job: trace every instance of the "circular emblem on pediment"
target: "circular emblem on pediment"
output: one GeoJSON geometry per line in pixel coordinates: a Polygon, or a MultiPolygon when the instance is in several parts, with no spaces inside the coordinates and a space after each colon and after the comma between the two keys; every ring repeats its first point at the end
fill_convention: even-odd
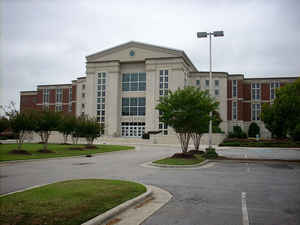
{"type": "Polygon", "coordinates": [[[129,53],[130,56],[134,56],[135,54],[135,53],[132,49],[129,53]]]}

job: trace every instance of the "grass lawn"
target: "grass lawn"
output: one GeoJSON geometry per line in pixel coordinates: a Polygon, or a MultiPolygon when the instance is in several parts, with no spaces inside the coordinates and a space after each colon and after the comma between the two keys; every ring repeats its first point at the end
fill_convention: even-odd
{"type": "Polygon", "coordinates": [[[167,158],[155,161],[153,163],[161,164],[172,165],[191,165],[199,163],[205,160],[206,159],[200,156],[202,155],[195,154],[196,159],[184,158],[167,158]]]}
{"type": "Polygon", "coordinates": [[[132,182],[113,180],[87,179],[83,180],[75,180],[60,182],[29,190],[5,196],[0,198],[0,224],[9,224],[38,225],[44,224],[51,225],[78,225],[126,201],[146,192],[146,189],[143,185],[132,182]]]}
{"type": "Polygon", "coordinates": [[[134,147],[127,146],[109,145],[96,145],[97,149],[74,150],[70,150],[70,148],[75,147],[83,147],[86,145],[72,145],[50,144],[48,145],[48,149],[54,151],[54,153],[41,153],[37,151],[42,149],[44,145],[40,144],[30,143],[26,143],[22,145],[22,149],[26,150],[32,154],[32,155],[11,154],[10,151],[17,148],[17,144],[0,144],[0,161],[22,160],[31,159],[51,158],[58,157],[77,156],[82,155],[99,153],[115,151],[134,149],[134,147]]]}

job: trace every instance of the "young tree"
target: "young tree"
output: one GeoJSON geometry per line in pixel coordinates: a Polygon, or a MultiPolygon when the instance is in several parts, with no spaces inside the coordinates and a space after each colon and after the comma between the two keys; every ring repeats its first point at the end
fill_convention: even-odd
{"type": "Polygon", "coordinates": [[[7,106],[0,106],[0,108],[4,111],[5,115],[10,119],[8,120],[4,117],[2,118],[3,128],[4,129],[8,128],[6,127],[10,127],[10,128],[16,136],[17,138],[17,145],[18,143],[17,151],[20,151],[23,143],[24,141],[25,133],[28,131],[32,131],[34,127],[33,124],[33,116],[32,111],[27,110],[29,111],[20,112],[16,110],[15,103],[11,101],[9,105],[7,106]]]}
{"type": "Polygon", "coordinates": [[[10,115],[10,120],[9,118],[10,126],[10,127],[17,137],[17,142],[18,146],[17,150],[20,151],[23,143],[24,141],[25,134],[27,131],[31,131],[34,129],[33,122],[33,117],[31,112],[17,112],[17,111],[11,114],[10,115]]]}
{"type": "Polygon", "coordinates": [[[197,144],[197,140],[200,140],[202,134],[207,131],[209,119],[210,119],[209,112],[216,110],[219,104],[206,92],[201,91],[193,87],[187,87],[183,89],[179,89],[174,92],[169,91],[169,95],[165,96],[160,99],[160,103],[155,107],[161,112],[160,121],[165,123],[172,127],[175,131],[181,145],[182,152],[187,153],[189,141],[193,133],[197,144]]]}
{"type": "Polygon", "coordinates": [[[34,131],[38,133],[41,138],[42,143],[43,141],[44,147],[43,149],[46,153],[47,151],[47,147],[49,138],[51,134],[51,132],[57,130],[58,126],[60,122],[60,118],[61,118],[59,113],[51,111],[36,111],[34,115],[35,124],[34,125],[34,131]]]}
{"type": "Polygon", "coordinates": [[[104,126],[103,128],[102,124],[97,123],[96,119],[92,118],[85,117],[82,128],[82,132],[84,137],[86,138],[87,142],[88,145],[92,145],[94,140],[98,137],[100,137],[102,132],[103,132],[104,126]]]}
{"type": "Polygon", "coordinates": [[[72,133],[74,129],[74,126],[76,121],[76,117],[72,115],[68,114],[63,114],[65,115],[61,115],[61,119],[59,124],[58,126],[58,130],[61,134],[62,133],[64,139],[64,143],[65,145],[68,141],[68,138],[72,133]]]}
{"type": "Polygon", "coordinates": [[[79,137],[83,137],[84,136],[83,132],[83,128],[85,120],[85,117],[83,116],[82,116],[75,118],[75,120],[73,121],[73,125],[71,134],[72,142],[73,144],[77,144],[79,139],[79,137]]]}
{"type": "Polygon", "coordinates": [[[300,123],[300,77],[293,83],[287,84],[276,91],[276,98],[272,105],[264,105],[262,109],[262,119],[267,127],[272,133],[274,135],[278,137],[285,137],[287,133],[291,135],[293,139],[297,140],[297,130],[300,123]]]}
{"type": "Polygon", "coordinates": [[[6,117],[2,116],[1,118],[0,116],[0,133],[1,133],[10,127],[10,125],[9,121],[6,117]]]}

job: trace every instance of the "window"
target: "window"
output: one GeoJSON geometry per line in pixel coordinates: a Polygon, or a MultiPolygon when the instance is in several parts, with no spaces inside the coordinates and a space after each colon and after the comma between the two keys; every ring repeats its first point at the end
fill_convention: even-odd
{"type": "Polygon", "coordinates": [[[122,116],[145,116],[145,107],[146,103],[145,101],[145,97],[141,97],[137,98],[122,98],[122,116]]]}
{"type": "Polygon", "coordinates": [[[200,84],[200,80],[196,80],[196,85],[199,86],[200,84]]]}
{"type": "Polygon", "coordinates": [[[159,130],[162,131],[162,135],[168,135],[168,125],[164,123],[159,123],[159,130]]]}
{"type": "Polygon", "coordinates": [[[72,112],[72,104],[69,104],[68,107],[68,111],[71,112],[72,112]]]}
{"type": "Polygon", "coordinates": [[[214,80],[214,88],[215,88],[214,92],[215,96],[219,96],[219,80],[214,80]]]}
{"type": "Polygon", "coordinates": [[[232,120],[237,120],[237,102],[235,101],[233,102],[232,103],[232,120]]]}
{"type": "Polygon", "coordinates": [[[219,87],[219,80],[215,80],[214,83],[215,81],[215,87],[219,87]]]}
{"type": "Polygon", "coordinates": [[[252,104],[252,120],[260,120],[261,106],[259,103],[254,103],[256,104],[252,104]]]}
{"type": "Polygon", "coordinates": [[[215,89],[215,96],[219,96],[219,89],[215,89]]]}
{"type": "Polygon", "coordinates": [[[209,87],[209,80],[205,80],[205,85],[208,89],[209,87]]]}
{"type": "Polygon", "coordinates": [[[276,89],[280,87],[280,83],[277,81],[275,81],[271,83],[270,86],[270,99],[273,100],[275,99],[276,95],[276,89]]]}
{"type": "Polygon", "coordinates": [[[258,83],[252,83],[252,99],[255,100],[260,100],[260,84],[258,83]]]}
{"type": "Polygon", "coordinates": [[[49,91],[50,93],[49,89],[43,89],[43,103],[49,103],[49,91]]]}
{"type": "Polygon", "coordinates": [[[106,122],[105,121],[105,103],[106,85],[106,73],[104,72],[100,73],[98,73],[97,82],[97,88],[96,92],[97,92],[96,104],[96,108],[97,122],[102,123],[106,122]]]}
{"type": "Polygon", "coordinates": [[[69,102],[73,101],[72,100],[72,87],[70,87],[69,90],[69,102]]]}
{"type": "Polygon", "coordinates": [[[82,90],[85,90],[85,84],[82,85],[82,90]]]}
{"type": "Polygon", "coordinates": [[[85,93],[82,93],[82,98],[85,98],[85,93]]]}
{"type": "Polygon", "coordinates": [[[232,97],[237,97],[237,80],[233,80],[232,83],[232,97]]]}
{"type": "Polygon", "coordinates": [[[160,79],[159,88],[160,86],[159,93],[160,97],[167,95],[168,95],[168,70],[160,70],[160,79]]]}
{"type": "Polygon", "coordinates": [[[62,89],[60,88],[58,89],[56,89],[56,102],[61,103],[62,101],[62,89]]]}
{"type": "Polygon", "coordinates": [[[56,105],[55,110],[57,112],[61,112],[62,110],[62,105],[56,105]]]}
{"type": "Polygon", "coordinates": [[[145,72],[141,72],[139,73],[124,73],[122,77],[122,90],[125,91],[145,91],[146,89],[146,74],[145,72]]]}
{"type": "Polygon", "coordinates": [[[85,107],[85,104],[82,104],[82,109],[86,108],[85,107]]]}

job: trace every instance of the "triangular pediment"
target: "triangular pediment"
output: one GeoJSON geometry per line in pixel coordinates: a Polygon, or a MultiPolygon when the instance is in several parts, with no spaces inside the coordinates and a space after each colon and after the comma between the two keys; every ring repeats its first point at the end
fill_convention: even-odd
{"type": "Polygon", "coordinates": [[[127,43],[102,51],[96,53],[88,56],[86,58],[88,62],[103,61],[111,61],[118,60],[121,62],[139,61],[143,61],[150,58],[164,58],[183,57],[187,57],[183,51],[174,49],[157,46],[138,42],[132,41],[127,43]]]}

